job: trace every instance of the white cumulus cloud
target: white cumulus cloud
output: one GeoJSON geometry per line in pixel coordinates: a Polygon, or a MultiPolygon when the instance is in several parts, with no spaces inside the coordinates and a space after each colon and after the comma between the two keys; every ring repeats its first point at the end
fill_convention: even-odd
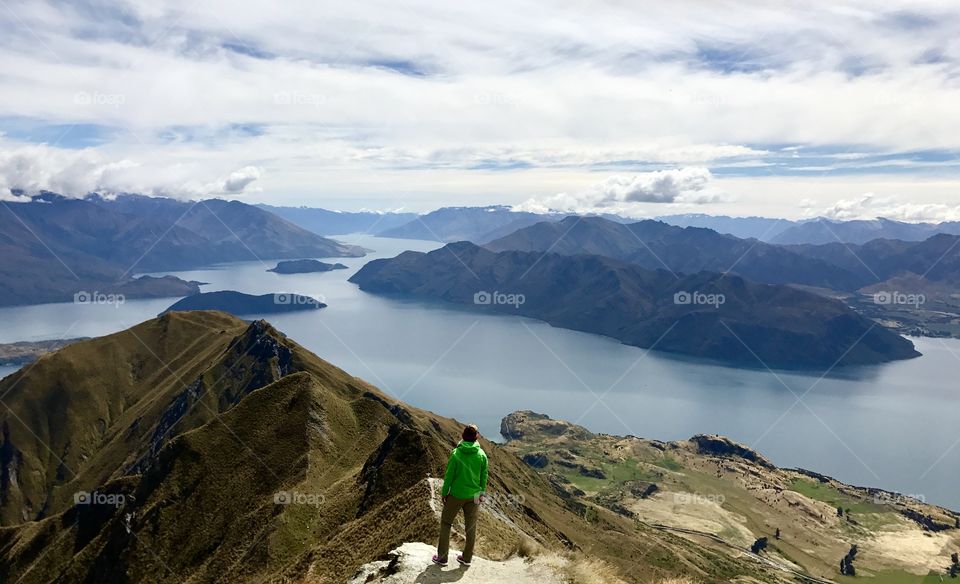
{"type": "Polygon", "coordinates": [[[722,199],[721,193],[711,186],[712,175],[706,167],[687,167],[678,169],[662,170],[632,175],[613,175],[582,191],[573,193],[563,193],[541,198],[532,198],[517,206],[518,210],[541,212],[553,211],[579,213],[618,213],[628,215],[645,215],[643,204],[703,204],[717,202],[722,199]]]}
{"type": "Polygon", "coordinates": [[[231,173],[222,183],[221,192],[225,194],[238,194],[244,192],[245,189],[260,178],[261,172],[259,168],[254,166],[247,166],[231,173]]]}
{"type": "Polygon", "coordinates": [[[112,159],[95,149],[63,149],[42,144],[32,145],[7,145],[0,143],[0,196],[5,200],[20,200],[11,191],[22,191],[29,195],[45,190],[71,197],[81,197],[92,192],[111,194],[127,192],[190,198],[223,195],[239,195],[256,190],[256,184],[261,176],[261,168],[253,166],[246,166],[220,176],[203,176],[212,172],[185,168],[181,165],[168,163],[145,164],[128,158],[112,159]]]}
{"type": "Polygon", "coordinates": [[[839,200],[829,207],[818,209],[807,209],[807,216],[821,216],[836,220],[847,220],[884,218],[908,222],[931,222],[954,221],[960,220],[960,205],[954,205],[935,203],[921,203],[905,202],[896,196],[879,196],[873,193],[865,193],[859,197],[839,200]]]}

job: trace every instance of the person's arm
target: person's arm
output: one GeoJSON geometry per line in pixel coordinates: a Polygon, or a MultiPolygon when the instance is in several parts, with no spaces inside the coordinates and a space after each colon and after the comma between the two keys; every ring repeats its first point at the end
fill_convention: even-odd
{"type": "Polygon", "coordinates": [[[481,474],[481,491],[480,502],[484,502],[487,488],[488,476],[488,460],[485,456],[483,462],[481,474]]]}
{"type": "Polygon", "coordinates": [[[457,459],[456,461],[455,450],[449,457],[445,473],[441,495],[445,500],[448,495],[449,496],[452,489],[453,482],[456,475],[457,459]]]}

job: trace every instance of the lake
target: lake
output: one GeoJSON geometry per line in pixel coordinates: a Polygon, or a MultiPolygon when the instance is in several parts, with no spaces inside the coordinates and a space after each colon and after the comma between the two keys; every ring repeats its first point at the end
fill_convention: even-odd
{"type": "MultiPolygon", "coordinates": [[[[429,251],[439,243],[352,236],[337,238],[377,250],[367,258],[337,259],[351,269],[317,274],[280,275],[266,272],[275,262],[246,262],[173,273],[183,278],[209,282],[204,291],[231,289],[249,293],[293,292],[321,297],[329,306],[323,310],[266,316],[276,327],[318,355],[410,404],[465,421],[477,422],[487,437],[498,437],[500,418],[517,409],[529,409],[579,423],[594,431],[668,440],[683,439],[699,433],[720,433],[755,448],[780,466],[808,468],[857,485],[883,487],[960,510],[960,425],[960,340],[913,339],[924,356],[910,361],[833,371],[829,376],[732,368],[646,351],[590,334],[563,330],[526,318],[475,313],[456,307],[390,299],[367,294],[345,280],[367,261],[379,257],[391,257],[406,249],[429,251]]],[[[55,304],[0,309],[0,342],[100,335],[121,330],[159,314],[176,299],[130,300],[118,306],[55,304]]],[[[16,368],[0,368],[0,376],[16,368]]]]}

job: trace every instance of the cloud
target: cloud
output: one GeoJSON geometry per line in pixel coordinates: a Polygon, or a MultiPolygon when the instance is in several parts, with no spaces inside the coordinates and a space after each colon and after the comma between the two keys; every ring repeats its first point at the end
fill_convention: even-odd
{"type": "MultiPolygon", "coordinates": [[[[856,171],[870,161],[852,155],[833,169],[807,154],[806,147],[896,154],[960,149],[960,84],[960,43],[955,42],[960,13],[940,0],[892,0],[865,10],[859,0],[808,5],[784,3],[758,11],[755,2],[606,3],[600,10],[576,4],[556,10],[545,20],[537,6],[499,0],[471,4],[376,0],[353,4],[324,0],[290,0],[280,12],[265,0],[208,0],[201,6],[187,0],[61,3],[54,0],[32,0],[1,10],[0,132],[26,120],[58,129],[51,138],[24,131],[18,141],[54,143],[63,131],[61,146],[93,145],[99,159],[59,178],[70,187],[123,182],[151,192],[252,191],[265,180],[230,174],[247,167],[263,168],[271,196],[304,203],[328,190],[364,206],[408,191],[423,195],[423,207],[463,203],[467,197],[514,196],[513,203],[537,193],[576,191],[596,172],[708,165],[721,179],[730,170],[788,173],[767,150],[797,144],[797,166],[856,171]],[[106,129],[80,141],[76,126],[106,129]],[[132,168],[101,169],[106,163],[132,161],[132,168]]],[[[785,208],[796,208],[783,188],[755,198],[759,205],[778,198],[785,208]]],[[[46,184],[62,165],[19,178],[31,184],[46,184]]],[[[901,176],[914,177],[939,171],[929,166],[897,168],[901,176]]]]}
{"type": "Polygon", "coordinates": [[[807,216],[820,216],[836,220],[848,220],[884,218],[908,222],[931,222],[956,221],[960,220],[960,205],[950,205],[946,204],[902,202],[898,196],[878,196],[873,193],[866,193],[857,198],[847,199],[841,199],[829,207],[817,209],[809,207],[806,211],[807,216]]]}
{"type": "Polygon", "coordinates": [[[629,176],[613,175],[585,190],[575,193],[561,193],[540,199],[532,198],[517,206],[518,210],[538,212],[554,211],[580,213],[618,213],[630,215],[644,214],[645,208],[643,204],[702,204],[718,202],[722,197],[718,191],[710,186],[712,175],[708,169],[701,167],[688,167],[679,169],[656,171],[629,176]]]}
{"type": "Polygon", "coordinates": [[[22,191],[29,195],[45,190],[71,197],[81,197],[92,192],[107,194],[130,192],[189,198],[223,195],[239,195],[253,190],[262,173],[258,167],[247,166],[210,180],[202,180],[204,173],[178,165],[161,163],[143,164],[128,158],[110,159],[97,150],[91,148],[75,150],[57,148],[42,144],[13,146],[0,142],[0,195],[6,200],[22,200],[13,195],[11,191],[22,191]]]}
{"type": "Polygon", "coordinates": [[[220,187],[220,192],[226,194],[238,194],[243,193],[246,188],[260,178],[262,172],[259,168],[252,166],[247,166],[243,168],[233,172],[223,181],[220,187]]]}

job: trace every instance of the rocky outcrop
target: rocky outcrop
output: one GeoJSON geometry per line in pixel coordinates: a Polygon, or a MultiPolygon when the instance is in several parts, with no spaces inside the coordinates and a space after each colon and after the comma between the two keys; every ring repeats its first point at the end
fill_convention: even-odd
{"type": "Polygon", "coordinates": [[[757,464],[768,469],[777,468],[760,454],[750,448],[723,436],[715,435],[696,435],[690,439],[690,442],[696,446],[697,452],[701,454],[726,458],[741,458],[757,464]]]}
{"type": "Polygon", "coordinates": [[[562,436],[579,439],[587,439],[593,435],[582,427],[560,420],[554,420],[546,415],[527,410],[514,412],[501,419],[500,432],[506,441],[519,440],[532,436],[543,437],[558,437],[562,436]]]}

